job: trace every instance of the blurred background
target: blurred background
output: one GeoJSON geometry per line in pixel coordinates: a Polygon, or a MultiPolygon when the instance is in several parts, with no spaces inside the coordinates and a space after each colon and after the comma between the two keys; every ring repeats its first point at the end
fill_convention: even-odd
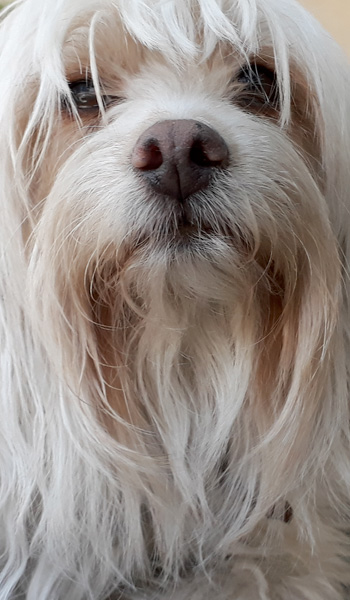
{"type": "MultiPolygon", "coordinates": [[[[344,49],[350,58],[350,0],[299,0],[308,10],[314,14],[323,25],[333,36],[344,49]]],[[[0,0],[0,7],[10,3],[12,0],[0,0]]]]}
{"type": "Polygon", "coordinates": [[[314,14],[323,25],[343,47],[350,57],[350,0],[299,0],[308,10],[314,14]]]}

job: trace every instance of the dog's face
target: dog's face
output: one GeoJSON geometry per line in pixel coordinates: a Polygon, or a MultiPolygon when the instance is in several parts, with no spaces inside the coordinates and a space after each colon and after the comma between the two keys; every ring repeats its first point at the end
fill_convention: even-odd
{"type": "Polygon", "coordinates": [[[77,397],[87,399],[78,410],[95,411],[116,439],[140,452],[138,466],[146,455],[179,456],[172,468],[185,489],[183,460],[207,474],[230,452],[231,488],[242,525],[249,522],[253,504],[261,512],[293,483],[295,474],[309,455],[312,470],[319,446],[310,449],[308,433],[326,417],[320,408],[337,319],[341,273],[338,248],[343,228],[343,195],[347,177],[344,162],[347,135],[339,125],[346,110],[344,81],[331,56],[335,51],[301,9],[288,2],[227,2],[192,0],[130,2],[44,2],[27,0],[8,17],[9,39],[6,56],[16,57],[17,72],[6,87],[7,107],[3,116],[9,148],[4,167],[16,180],[14,195],[25,242],[26,280],[24,306],[52,369],[77,397]],[[253,464],[249,488],[240,479],[247,463],[253,464]],[[260,448],[262,469],[249,449],[260,448]],[[23,31],[23,48],[17,49],[18,32],[23,31]],[[270,459],[284,448],[278,465],[270,459]],[[256,490],[259,479],[262,508],[256,490]]]}
{"type": "Polygon", "coordinates": [[[38,170],[33,196],[34,203],[48,197],[39,216],[55,209],[56,202],[75,226],[75,233],[96,259],[99,252],[118,251],[118,265],[123,263],[122,253],[135,253],[154,267],[160,262],[167,268],[182,259],[188,264],[193,260],[204,260],[206,270],[222,256],[225,264],[236,263],[236,278],[241,265],[247,278],[247,264],[253,263],[258,279],[268,263],[278,271],[285,266],[275,264],[286,259],[289,271],[294,260],[303,221],[312,222],[311,214],[325,210],[324,200],[319,201],[315,183],[322,195],[325,184],[321,164],[321,142],[317,112],[316,91],[308,87],[308,66],[290,57],[290,62],[276,60],[271,40],[262,38],[258,52],[244,48],[241,41],[236,46],[209,32],[207,40],[200,18],[200,6],[191,3],[182,7],[185,19],[193,18],[192,40],[177,38],[167,27],[161,6],[154,9],[165,38],[154,50],[132,38],[141,33],[137,30],[126,31],[122,12],[105,4],[104,18],[84,15],[67,31],[63,49],[63,70],[68,83],[62,93],[42,166],[38,170]],[[298,211],[290,209],[299,195],[309,198],[298,211]]]}

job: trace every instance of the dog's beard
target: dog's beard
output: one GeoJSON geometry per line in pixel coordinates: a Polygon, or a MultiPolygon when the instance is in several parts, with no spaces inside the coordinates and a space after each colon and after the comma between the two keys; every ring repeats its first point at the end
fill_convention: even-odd
{"type": "Polygon", "coordinates": [[[166,499],[170,486],[179,503],[189,494],[198,498],[199,514],[208,504],[207,480],[215,490],[208,501],[220,505],[222,529],[218,527],[214,537],[225,547],[224,539],[246,532],[290,488],[301,465],[313,469],[312,453],[319,459],[320,447],[309,448],[316,414],[322,419],[318,398],[328,376],[328,354],[337,313],[337,292],[340,281],[336,245],[330,230],[323,196],[302,158],[294,151],[289,140],[269,129],[275,147],[270,162],[262,155],[266,171],[245,164],[230,173],[220,174],[207,190],[188,200],[186,206],[170,204],[173,200],[150,195],[132,176],[123,178],[107,170],[108,187],[98,175],[104,157],[100,147],[83,146],[63,168],[49,196],[35,230],[30,273],[34,315],[41,315],[35,325],[47,350],[56,349],[51,359],[78,396],[91,399],[91,408],[117,442],[135,452],[134,468],[143,481],[144,494],[166,499]],[[163,485],[159,480],[160,470],[164,473],[163,485]]]}

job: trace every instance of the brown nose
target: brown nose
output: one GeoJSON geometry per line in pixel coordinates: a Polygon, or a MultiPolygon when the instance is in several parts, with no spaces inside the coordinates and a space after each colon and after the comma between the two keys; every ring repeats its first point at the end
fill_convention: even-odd
{"type": "Polygon", "coordinates": [[[194,193],[204,189],[208,186],[214,173],[228,164],[229,152],[226,144],[222,137],[214,130],[202,123],[192,120],[166,120],[157,123],[146,130],[139,138],[133,150],[131,161],[134,168],[138,170],[153,189],[160,194],[182,201],[194,193]]]}

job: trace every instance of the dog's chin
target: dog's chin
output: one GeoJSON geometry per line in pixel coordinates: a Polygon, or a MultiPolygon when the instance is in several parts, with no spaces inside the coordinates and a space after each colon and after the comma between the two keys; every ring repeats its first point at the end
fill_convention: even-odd
{"type": "Polygon", "coordinates": [[[185,218],[181,218],[175,221],[158,226],[156,236],[151,235],[147,232],[141,232],[137,236],[125,240],[128,255],[141,257],[145,262],[146,268],[151,268],[150,261],[154,261],[153,268],[158,259],[165,266],[167,271],[173,271],[177,266],[191,263],[204,266],[209,263],[213,264],[218,262],[219,255],[227,254],[227,262],[230,262],[229,256],[232,252],[242,254],[244,247],[238,236],[229,235],[227,228],[223,224],[221,233],[217,226],[213,227],[209,224],[203,224],[196,221],[189,221],[185,218]],[[226,233],[222,234],[225,228],[226,233]]]}
{"type": "Polygon", "coordinates": [[[208,259],[208,253],[217,252],[218,246],[226,246],[241,252],[248,250],[249,243],[236,223],[231,223],[221,215],[215,213],[209,208],[212,204],[216,194],[212,191],[207,194],[201,193],[185,199],[177,199],[159,196],[151,199],[158,204],[157,217],[141,224],[136,229],[132,228],[132,234],[124,239],[129,240],[130,246],[136,249],[144,248],[147,253],[151,247],[165,253],[170,258],[177,257],[184,254],[189,258],[193,256],[200,256],[208,259]]]}
{"type": "Polygon", "coordinates": [[[222,223],[221,229],[216,223],[216,226],[203,216],[199,216],[193,212],[188,204],[182,204],[176,208],[175,214],[172,214],[170,218],[165,219],[164,223],[158,227],[157,234],[158,244],[176,249],[180,251],[184,250],[198,249],[203,246],[203,248],[211,241],[223,235],[225,227],[222,223]]]}

